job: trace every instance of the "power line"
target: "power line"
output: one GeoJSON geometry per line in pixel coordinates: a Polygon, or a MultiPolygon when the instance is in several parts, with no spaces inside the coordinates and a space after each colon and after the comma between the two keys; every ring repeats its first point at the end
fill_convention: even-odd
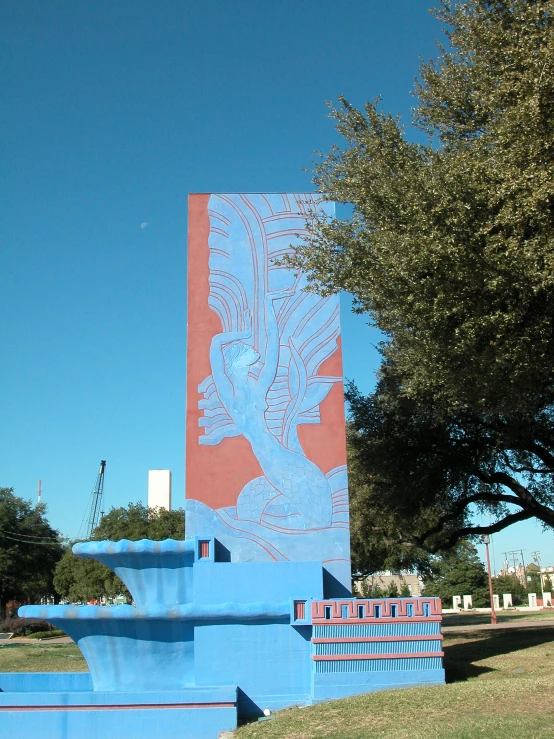
{"type": "Polygon", "coordinates": [[[13,534],[18,536],[22,536],[28,538],[40,539],[49,540],[59,540],[54,537],[38,536],[23,533],[23,532],[4,530],[0,530],[0,533],[13,534]]]}
{"type": "Polygon", "coordinates": [[[40,541],[31,541],[24,539],[17,538],[4,534],[0,531],[2,538],[21,543],[36,545],[53,546],[62,544],[62,542],[58,540],[40,541]]]}

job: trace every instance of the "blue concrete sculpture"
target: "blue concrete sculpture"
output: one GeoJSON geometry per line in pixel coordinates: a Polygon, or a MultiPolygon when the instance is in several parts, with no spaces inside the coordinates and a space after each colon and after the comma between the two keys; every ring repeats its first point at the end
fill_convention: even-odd
{"type": "Polygon", "coordinates": [[[140,735],[209,739],[236,726],[237,716],[257,716],[266,708],[272,710],[391,687],[439,683],[445,680],[441,662],[440,601],[435,598],[371,600],[326,599],[322,563],[312,562],[234,563],[216,561],[217,542],[212,538],[196,538],[183,541],[88,542],[74,545],[76,556],[97,559],[119,575],[133,594],[135,606],[24,606],[19,610],[22,617],[46,619],[69,634],[81,649],[90,669],[90,674],[0,675],[0,711],[6,726],[25,735],[31,732],[38,711],[43,711],[41,736],[95,737],[108,726],[121,738],[140,735]]]}

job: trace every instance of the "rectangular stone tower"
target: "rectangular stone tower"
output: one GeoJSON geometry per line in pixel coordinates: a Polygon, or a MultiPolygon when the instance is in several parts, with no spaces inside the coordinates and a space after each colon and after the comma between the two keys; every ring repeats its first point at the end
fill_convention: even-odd
{"type": "Polygon", "coordinates": [[[322,561],[328,594],[344,595],[350,591],[350,560],[343,387],[338,296],[322,297],[306,291],[306,278],[280,263],[293,244],[307,237],[306,223],[317,212],[333,216],[334,204],[319,202],[313,194],[196,194],[189,199],[186,467],[186,536],[216,536],[230,561],[322,561]]]}

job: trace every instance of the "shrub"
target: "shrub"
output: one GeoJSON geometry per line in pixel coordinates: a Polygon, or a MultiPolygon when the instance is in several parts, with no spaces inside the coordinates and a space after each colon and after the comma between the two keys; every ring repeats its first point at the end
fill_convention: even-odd
{"type": "Polygon", "coordinates": [[[34,639],[38,640],[44,638],[64,637],[68,635],[65,632],[59,629],[52,629],[48,631],[39,631],[28,635],[28,639],[34,639]]]}
{"type": "Polygon", "coordinates": [[[11,632],[16,637],[23,637],[38,632],[49,632],[55,629],[50,623],[44,621],[18,618],[8,618],[0,621],[0,632],[11,632]]]}

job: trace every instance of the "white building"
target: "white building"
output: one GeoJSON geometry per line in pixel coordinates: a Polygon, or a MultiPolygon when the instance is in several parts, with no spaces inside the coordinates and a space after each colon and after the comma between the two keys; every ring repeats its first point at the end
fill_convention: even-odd
{"type": "Polygon", "coordinates": [[[149,470],[148,475],[148,508],[162,508],[171,511],[171,505],[172,474],[170,470],[149,470]]]}

